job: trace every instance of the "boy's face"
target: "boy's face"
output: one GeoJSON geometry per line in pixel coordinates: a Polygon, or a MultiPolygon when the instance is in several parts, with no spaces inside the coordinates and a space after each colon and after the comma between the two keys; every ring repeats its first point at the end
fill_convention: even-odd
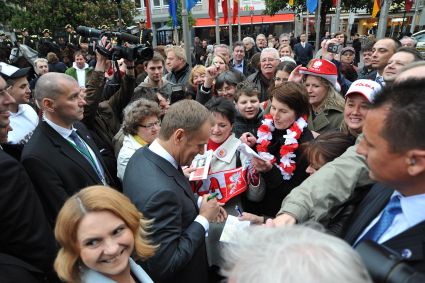
{"type": "Polygon", "coordinates": [[[246,94],[242,94],[239,98],[236,103],[236,107],[239,112],[243,118],[248,119],[252,119],[256,117],[259,111],[259,107],[260,103],[259,98],[256,96],[247,96],[246,94]]]}

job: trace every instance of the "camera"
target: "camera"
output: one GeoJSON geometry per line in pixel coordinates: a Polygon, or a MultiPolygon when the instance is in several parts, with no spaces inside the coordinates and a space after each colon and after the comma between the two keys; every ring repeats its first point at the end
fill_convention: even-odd
{"type": "Polygon", "coordinates": [[[138,64],[150,60],[153,56],[153,49],[144,45],[139,44],[139,38],[133,35],[127,33],[107,31],[102,31],[92,28],[83,26],[79,26],[76,30],[78,34],[90,39],[89,47],[89,51],[94,52],[96,49],[101,55],[106,57],[111,60],[118,60],[123,58],[130,61],[134,61],[138,64]],[[110,51],[101,45],[101,37],[108,37],[105,46],[111,43],[113,47],[110,51]],[[132,44],[131,46],[124,46],[123,41],[132,44]]]}
{"type": "Polygon", "coordinates": [[[363,241],[355,249],[359,254],[363,261],[372,278],[375,283],[421,283],[425,282],[425,274],[419,272],[414,269],[405,263],[398,253],[386,247],[371,241],[363,241]]]}
{"type": "Polygon", "coordinates": [[[341,45],[337,44],[330,43],[327,48],[327,51],[331,53],[337,54],[341,51],[340,50],[341,45]]]}

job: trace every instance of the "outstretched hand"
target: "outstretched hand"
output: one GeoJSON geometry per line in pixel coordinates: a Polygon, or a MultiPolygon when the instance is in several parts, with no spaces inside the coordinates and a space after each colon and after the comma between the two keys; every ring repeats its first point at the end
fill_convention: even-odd
{"type": "Polygon", "coordinates": [[[304,75],[299,72],[299,71],[302,66],[303,65],[298,65],[291,73],[288,79],[288,81],[297,82],[299,82],[298,83],[302,81],[304,75]]]}

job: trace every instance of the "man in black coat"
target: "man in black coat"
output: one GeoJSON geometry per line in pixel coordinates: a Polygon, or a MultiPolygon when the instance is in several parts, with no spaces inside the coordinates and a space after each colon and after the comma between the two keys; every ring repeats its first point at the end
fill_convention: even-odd
{"type": "Polygon", "coordinates": [[[307,36],[306,38],[306,34],[301,34],[300,37],[300,42],[296,44],[295,44],[294,48],[295,58],[297,64],[301,64],[305,67],[308,63],[313,57],[314,49],[312,45],[307,42],[306,43],[307,36]]]}
{"type": "Polygon", "coordinates": [[[47,73],[38,80],[35,90],[36,101],[44,113],[44,120],[38,125],[31,138],[24,148],[21,160],[30,177],[43,204],[48,219],[53,228],[58,212],[67,198],[85,187],[98,184],[102,184],[114,186],[113,179],[107,170],[99,151],[84,125],[79,122],[83,117],[85,101],[83,93],[75,80],[70,76],[59,73],[47,73]]]}
{"type": "Polygon", "coordinates": [[[392,88],[387,88],[375,99],[375,103],[369,111],[363,127],[364,138],[358,146],[357,152],[365,157],[370,171],[369,176],[380,183],[374,186],[353,215],[344,238],[351,244],[356,245],[365,240],[370,240],[394,250],[404,258],[408,264],[421,272],[425,272],[425,260],[424,256],[425,244],[425,134],[422,127],[425,122],[425,100],[424,91],[425,85],[422,79],[408,79],[402,82],[394,84],[392,88]],[[399,135],[400,130],[403,134],[399,135]]]}
{"type": "Polygon", "coordinates": [[[209,227],[209,222],[225,216],[225,211],[220,207],[215,199],[208,200],[208,196],[195,198],[188,181],[184,175],[180,166],[189,166],[196,155],[204,152],[204,147],[208,141],[210,129],[212,125],[211,115],[205,107],[193,100],[183,100],[172,105],[163,119],[159,136],[151,145],[144,147],[136,152],[129,161],[123,180],[124,192],[143,214],[147,218],[153,220],[151,232],[151,240],[160,246],[153,257],[141,263],[155,282],[195,282],[199,283],[208,282],[208,267],[205,244],[205,237],[209,227]]]}
{"type": "MultiPolygon", "coordinates": [[[[0,272],[1,282],[9,283],[16,282],[39,282],[47,276],[50,280],[54,280],[53,269],[53,263],[56,253],[55,243],[51,227],[47,223],[40,201],[25,170],[18,161],[10,156],[0,147],[0,231],[0,272]]],[[[7,91],[6,82],[0,76],[0,141],[7,140],[7,134],[9,125],[8,106],[15,101],[7,91]]]]}
{"type": "Polygon", "coordinates": [[[140,40],[140,44],[145,44],[149,46],[152,46],[153,37],[153,33],[151,29],[147,28],[146,24],[146,20],[142,19],[138,22],[139,30],[138,36],[140,40]]]}

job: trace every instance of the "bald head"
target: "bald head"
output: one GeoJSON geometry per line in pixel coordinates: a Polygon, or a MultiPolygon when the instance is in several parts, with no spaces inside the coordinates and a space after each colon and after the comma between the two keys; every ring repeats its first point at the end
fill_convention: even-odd
{"type": "Polygon", "coordinates": [[[76,80],[70,76],[62,73],[50,72],[52,73],[47,73],[39,78],[36,84],[34,92],[34,97],[41,106],[41,101],[45,98],[49,98],[54,100],[61,95],[65,93],[63,88],[64,84],[78,84],[76,80]]]}

